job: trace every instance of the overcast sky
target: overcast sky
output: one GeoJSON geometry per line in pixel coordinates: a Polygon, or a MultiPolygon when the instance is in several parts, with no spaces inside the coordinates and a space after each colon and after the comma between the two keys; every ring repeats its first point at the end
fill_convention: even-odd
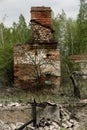
{"type": "Polygon", "coordinates": [[[54,17],[55,16],[59,13],[61,13],[62,8],[65,12],[67,16],[68,17],[72,17],[70,18],[76,19],[79,9],[79,0],[0,0],[0,23],[3,22],[4,22],[5,25],[9,27],[11,26],[13,22],[18,22],[19,15],[22,14],[23,14],[24,18],[25,17],[27,24],[30,20],[30,12],[31,6],[46,6],[51,7],[54,13],[54,17]]]}

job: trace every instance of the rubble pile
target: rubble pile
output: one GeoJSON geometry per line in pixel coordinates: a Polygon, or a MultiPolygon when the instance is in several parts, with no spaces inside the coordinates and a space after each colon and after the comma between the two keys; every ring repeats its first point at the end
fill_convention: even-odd
{"type": "Polygon", "coordinates": [[[70,130],[74,130],[72,129],[76,130],[76,129],[79,125],[77,121],[70,119],[72,120],[64,120],[63,122],[59,121],[55,121],[50,119],[46,119],[44,118],[40,120],[39,125],[39,129],[37,130],[61,130],[61,128],[64,128],[70,130]]]}
{"type": "MultiPolygon", "coordinates": [[[[79,123],[76,119],[72,118],[74,119],[71,118],[71,113],[64,108],[60,105],[55,106],[57,107],[47,106],[46,105],[43,109],[38,108],[37,111],[37,124],[36,128],[32,126],[34,125],[32,124],[31,124],[25,127],[23,130],[35,130],[33,129],[38,130],[61,130],[61,128],[64,128],[66,130],[77,130],[78,126],[79,128],[79,123]]],[[[2,121],[2,119],[0,119],[0,130],[14,130],[18,128],[24,124],[25,123],[23,122],[27,123],[25,122],[27,121],[21,122],[20,121],[20,120],[16,122],[16,121],[12,119],[12,122],[11,119],[7,121],[2,121]]],[[[29,105],[29,104],[18,103],[17,101],[17,103],[1,104],[0,105],[0,109],[1,111],[5,110],[13,112],[14,109],[14,112],[17,108],[19,111],[20,114],[20,111],[24,111],[24,109],[28,109],[29,105]]],[[[31,120],[30,116],[28,121],[31,120]]],[[[10,117],[9,115],[9,117],[8,120],[10,117]]]]}
{"type": "MultiPolygon", "coordinates": [[[[65,128],[67,130],[74,130],[72,129],[76,130],[77,130],[77,129],[79,126],[78,122],[77,122],[74,120],[66,121],[60,124],[59,122],[53,121],[52,121],[49,119],[45,120],[44,117],[42,120],[41,118],[41,122],[40,120],[38,127],[37,125],[37,128],[35,128],[31,125],[26,126],[23,130],[61,130],[61,128],[65,128]]],[[[0,120],[0,130],[15,130],[23,125],[25,123],[19,122],[16,123],[12,122],[8,122],[6,123],[0,120]]]]}

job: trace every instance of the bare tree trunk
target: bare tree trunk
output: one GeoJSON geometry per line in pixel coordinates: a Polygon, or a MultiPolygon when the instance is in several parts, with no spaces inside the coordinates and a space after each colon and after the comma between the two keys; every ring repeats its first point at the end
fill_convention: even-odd
{"type": "Polygon", "coordinates": [[[70,77],[72,81],[74,89],[74,96],[80,98],[81,98],[80,91],[75,78],[75,74],[73,72],[70,77]]]}

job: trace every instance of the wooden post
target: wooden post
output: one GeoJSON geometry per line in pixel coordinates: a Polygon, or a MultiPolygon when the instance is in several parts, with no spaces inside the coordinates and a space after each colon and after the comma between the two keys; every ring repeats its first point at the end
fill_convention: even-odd
{"type": "Polygon", "coordinates": [[[33,127],[36,127],[37,123],[37,119],[36,108],[37,104],[34,98],[34,101],[32,105],[32,111],[33,123],[33,127]]]}

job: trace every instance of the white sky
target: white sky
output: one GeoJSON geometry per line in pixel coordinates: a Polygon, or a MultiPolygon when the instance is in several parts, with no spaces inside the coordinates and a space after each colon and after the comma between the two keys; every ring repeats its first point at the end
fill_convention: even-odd
{"type": "Polygon", "coordinates": [[[62,9],[64,10],[67,16],[68,17],[72,17],[70,18],[76,19],[79,9],[79,0],[0,0],[0,23],[3,22],[4,22],[4,24],[8,27],[10,27],[11,26],[13,22],[18,22],[19,15],[22,14],[23,14],[24,18],[25,17],[27,24],[30,20],[30,12],[31,6],[46,6],[51,7],[52,11],[53,9],[54,15],[55,16],[59,13],[61,13],[62,9]]]}

